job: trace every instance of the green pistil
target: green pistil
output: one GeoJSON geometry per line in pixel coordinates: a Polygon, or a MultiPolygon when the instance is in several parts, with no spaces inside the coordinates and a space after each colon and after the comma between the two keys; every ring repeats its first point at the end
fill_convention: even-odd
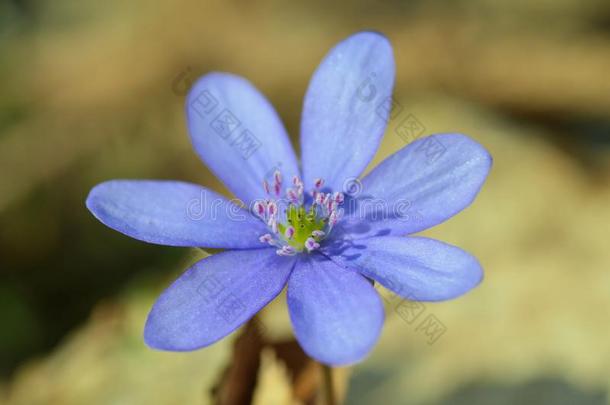
{"type": "Polygon", "coordinates": [[[291,203],[286,211],[286,216],[287,220],[286,224],[278,223],[278,229],[286,243],[293,247],[298,251],[303,251],[306,241],[309,237],[313,237],[317,242],[319,238],[315,237],[311,234],[315,231],[321,231],[325,228],[325,223],[324,219],[318,219],[314,207],[310,207],[308,213],[303,206],[298,207],[292,204],[291,203]],[[293,226],[295,231],[294,236],[290,239],[285,237],[285,231],[288,226],[293,226]]]}

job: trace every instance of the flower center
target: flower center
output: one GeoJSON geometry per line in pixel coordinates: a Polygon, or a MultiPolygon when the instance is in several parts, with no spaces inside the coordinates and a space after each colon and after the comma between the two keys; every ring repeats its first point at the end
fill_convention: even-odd
{"type": "Polygon", "coordinates": [[[272,186],[265,180],[262,184],[267,195],[266,199],[256,201],[253,206],[254,213],[265,222],[270,232],[263,235],[258,239],[262,242],[277,247],[276,254],[289,256],[302,252],[310,252],[319,248],[321,241],[327,237],[338,220],[340,214],[339,207],[344,201],[343,192],[325,193],[321,191],[324,181],[318,178],[314,183],[312,191],[306,196],[304,192],[304,184],[298,176],[294,176],[292,180],[292,187],[287,189],[284,195],[282,195],[282,177],[280,171],[275,171],[272,186]]]}

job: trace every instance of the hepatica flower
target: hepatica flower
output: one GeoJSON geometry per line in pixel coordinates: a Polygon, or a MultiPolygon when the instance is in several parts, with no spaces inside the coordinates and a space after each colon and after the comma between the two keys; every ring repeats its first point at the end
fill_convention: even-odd
{"type": "Polygon", "coordinates": [[[240,201],[241,205],[199,185],[176,181],[113,180],[95,186],[88,197],[86,206],[102,223],[133,238],[162,245],[226,249],[194,264],[158,298],[147,319],[143,338],[153,348],[174,351],[190,351],[210,345],[238,328],[278,295],[287,286],[288,310],[297,339],[307,354],[325,364],[340,365],[358,362],[371,350],[379,336],[385,316],[382,301],[371,283],[375,281],[411,301],[440,301],[460,296],[474,287],[482,280],[482,270],[476,258],[456,247],[424,237],[406,236],[439,224],[466,208],[474,199],[489,172],[492,159],[483,147],[462,134],[439,134],[415,140],[385,160],[362,179],[358,179],[376,151],[388,122],[395,69],[391,45],[383,35],[363,31],[343,40],[331,50],[314,73],[305,96],[301,124],[301,155],[300,166],[284,127],[272,106],[252,84],[240,77],[225,73],[209,73],[194,83],[186,102],[188,128],[195,151],[211,170],[240,201]]]}

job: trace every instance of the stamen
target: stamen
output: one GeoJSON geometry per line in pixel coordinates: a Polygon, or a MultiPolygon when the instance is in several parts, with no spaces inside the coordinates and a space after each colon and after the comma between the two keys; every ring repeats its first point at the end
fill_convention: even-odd
{"type": "Polygon", "coordinates": [[[281,174],[278,169],[274,173],[274,191],[276,196],[279,197],[281,193],[281,189],[282,179],[281,174]]]}
{"type": "Polygon", "coordinates": [[[267,205],[267,214],[270,216],[276,216],[278,210],[277,207],[277,203],[274,201],[270,201],[267,205]]]}
{"type": "Polygon", "coordinates": [[[316,190],[314,198],[315,203],[319,205],[323,205],[324,203],[325,198],[325,194],[321,192],[317,192],[316,190]]]}
{"type": "Polygon", "coordinates": [[[284,234],[287,239],[292,239],[295,233],[295,228],[292,226],[288,226],[285,231],[284,234]]]}
{"type": "Polygon", "coordinates": [[[321,205],[328,205],[328,203],[331,199],[331,197],[330,193],[326,194],[323,194],[324,197],[321,205]]]}
{"type": "Polygon", "coordinates": [[[295,175],[292,179],[292,182],[294,186],[298,187],[303,185],[303,183],[299,177],[295,175]]]}
{"type": "Polygon", "coordinates": [[[320,238],[324,236],[325,236],[325,232],[320,230],[315,230],[312,232],[312,236],[315,238],[320,238]]]}
{"type": "Polygon", "coordinates": [[[267,222],[268,227],[272,230],[273,233],[277,233],[278,231],[278,225],[277,220],[273,215],[271,218],[270,216],[268,223],[267,222]]]}
{"type": "Polygon", "coordinates": [[[263,201],[256,201],[253,208],[256,215],[263,219],[265,219],[264,218],[266,211],[266,203],[263,201]]]}
{"type": "Polygon", "coordinates": [[[271,243],[273,240],[273,238],[271,234],[267,233],[268,234],[265,234],[260,237],[259,236],[259,241],[263,243],[271,243]]]}
{"type": "Polygon", "coordinates": [[[320,243],[316,242],[314,238],[311,237],[307,239],[305,243],[305,247],[309,253],[310,252],[320,247],[320,243]]]}
{"type": "Polygon", "coordinates": [[[277,169],[274,173],[274,182],[278,184],[281,184],[282,180],[281,172],[278,170],[277,169]]]}
{"type": "Polygon", "coordinates": [[[285,245],[281,248],[277,250],[276,249],[276,253],[281,256],[292,256],[296,254],[296,250],[292,247],[287,245],[285,245]]]}
{"type": "Polygon", "coordinates": [[[292,176],[290,188],[282,189],[282,174],[278,171],[274,171],[272,184],[263,180],[263,187],[268,196],[266,200],[256,201],[253,207],[254,214],[266,223],[269,232],[259,238],[260,242],[277,247],[276,254],[284,256],[290,256],[303,252],[309,253],[319,248],[322,242],[330,233],[338,221],[340,214],[339,207],[344,201],[344,195],[340,192],[333,192],[325,193],[320,190],[324,184],[323,179],[315,179],[312,190],[308,190],[314,199],[306,202],[304,184],[299,176],[292,176]],[[279,197],[286,199],[282,201],[282,213],[279,208],[279,197]]]}
{"type": "Polygon", "coordinates": [[[297,192],[293,189],[288,189],[287,192],[287,196],[290,201],[290,202],[297,203],[299,202],[299,198],[297,192]]]}
{"type": "Polygon", "coordinates": [[[332,211],[329,216],[328,222],[329,220],[329,224],[332,228],[337,223],[338,219],[338,215],[337,211],[332,211]]]}

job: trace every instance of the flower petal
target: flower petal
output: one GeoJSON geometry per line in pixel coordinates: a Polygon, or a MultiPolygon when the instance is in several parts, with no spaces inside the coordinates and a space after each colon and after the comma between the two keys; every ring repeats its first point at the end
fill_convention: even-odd
{"type": "Polygon", "coordinates": [[[279,169],[287,180],[299,174],[296,157],[284,127],[272,105],[249,81],[238,76],[226,73],[210,73],[200,78],[189,92],[186,104],[186,109],[189,132],[196,152],[210,169],[227,187],[233,193],[247,204],[258,198],[264,198],[262,183],[264,179],[271,179],[275,170],[279,169]]]}
{"type": "Polygon", "coordinates": [[[391,44],[383,35],[373,32],[362,32],[353,35],[336,45],[326,56],[317,69],[312,78],[304,100],[301,129],[302,165],[305,184],[310,186],[316,178],[324,178],[326,186],[341,192],[345,180],[358,177],[370,161],[377,150],[389,117],[389,108],[395,73],[395,68],[391,44]]]}
{"type": "Polygon", "coordinates": [[[420,237],[375,237],[369,239],[347,242],[342,246],[336,245],[325,250],[332,260],[344,266],[355,269],[365,276],[373,279],[405,298],[416,301],[435,301],[451,299],[461,295],[478,285],[483,277],[483,270],[475,257],[457,247],[436,240],[420,237]]]}
{"type": "Polygon", "coordinates": [[[307,354],[323,363],[331,365],[344,365],[359,361],[370,351],[378,338],[383,324],[384,312],[380,298],[369,282],[357,273],[342,268],[320,255],[313,255],[303,258],[297,263],[289,280],[287,297],[290,315],[297,339],[307,354]]]}
{"type": "Polygon", "coordinates": [[[472,203],[484,183],[492,164],[492,158],[481,145],[464,135],[458,134],[439,134],[419,139],[387,158],[363,179],[361,186],[362,192],[345,203],[347,213],[339,224],[337,235],[351,234],[354,239],[376,236],[397,235],[405,235],[421,231],[443,222],[467,207],[472,203]]]}
{"type": "Polygon", "coordinates": [[[203,259],[190,268],[162,293],[154,305],[147,319],[144,334],[145,342],[153,348],[171,351],[185,351],[194,350],[211,344],[232,332],[250,318],[281,292],[294,265],[295,259],[278,256],[272,248],[224,252],[203,259]]]}
{"type": "Polygon", "coordinates": [[[99,184],[92,189],[86,201],[86,205],[96,218],[109,227],[133,238],[151,243],[174,246],[222,248],[261,248],[258,237],[266,232],[264,224],[249,213],[221,196],[200,186],[189,183],[174,181],[130,180],[113,180],[99,184]]]}

